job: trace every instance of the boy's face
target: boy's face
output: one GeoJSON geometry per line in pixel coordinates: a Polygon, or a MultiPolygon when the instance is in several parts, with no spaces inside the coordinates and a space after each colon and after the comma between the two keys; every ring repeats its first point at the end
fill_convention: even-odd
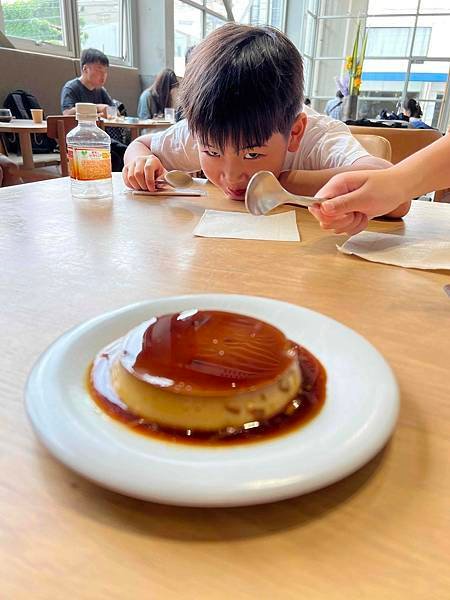
{"type": "Polygon", "coordinates": [[[287,151],[297,151],[306,126],[306,115],[302,112],[297,118],[293,125],[289,136],[287,137],[280,133],[273,134],[262,147],[244,148],[238,152],[232,145],[227,145],[223,152],[213,146],[204,146],[199,141],[199,155],[201,167],[205,175],[212,183],[221,188],[228,197],[241,200],[245,198],[246,189],[250,179],[256,172],[264,170],[272,172],[277,178],[282,170],[287,151]]]}

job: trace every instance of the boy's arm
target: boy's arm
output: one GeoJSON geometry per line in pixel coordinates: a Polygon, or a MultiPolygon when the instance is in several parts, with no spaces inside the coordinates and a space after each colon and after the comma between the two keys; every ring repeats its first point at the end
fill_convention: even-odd
{"type": "MultiPolygon", "coordinates": [[[[279,178],[280,182],[285,189],[294,194],[301,195],[314,196],[334,175],[345,172],[360,170],[366,170],[385,169],[391,167],[391,163],[383,159],[368,155],[358,159],[350,165],[336,168],[319,170],[306,170],[286,171],[282,172],[279,178]]],[[[410,202],[408,201],[397,208],[386,216],[399,217],[406,215],[410,207],[410,202]]]]}
{"type": "Polygon", "coordinates": [[[138,137],[128,146],[124,155],[124,163],[125,165],[139,157],[146,156],[151,154],[151,134],[147,134],[138,137]]]}

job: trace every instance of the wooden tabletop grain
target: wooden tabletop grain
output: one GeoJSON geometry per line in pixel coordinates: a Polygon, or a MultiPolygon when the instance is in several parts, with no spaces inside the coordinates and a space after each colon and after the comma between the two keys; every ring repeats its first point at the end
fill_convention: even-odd
{"type": "MultiPolygon", "coordinates": [[[[124,193],[119,175],[114,180],[115,197],[111,209],[93,209],[72,202],[67,178],[0,189],[0,326],[3,354],[0,375],[1,452],[0,511],[1,517],[0,598],[33,600],[212,599],[446,599],[450,597],[450,432],[450,301],[443,288],[450,282],[450,274],[392,267],[338,254],[336,244],[346,238],[323,232],[305,209],[296,210],[302,243],[197,238],[191,234],[205,207],[244,211],[243,204],[227,200],[208,184],[208,196],[197,198],[141,198],[124,193]],[[400,383],[401,415],[392,440],[378,456],[352,476],[319,492],[266,506],[226,509],[179,508],[142,502],[101,489],[59,464],[35,438],[24,411],[23,390],[27,375],[38,356],[60,333],[93,316],[144,299],[198,292],[224,292],[267,296],[311,308],[334,318],[357,331],[378,348],[391,365],[400,383]]],[[[370,228],[381,231],[423,227],[417,203],[403,222],[374,222],[370,228]]]]}

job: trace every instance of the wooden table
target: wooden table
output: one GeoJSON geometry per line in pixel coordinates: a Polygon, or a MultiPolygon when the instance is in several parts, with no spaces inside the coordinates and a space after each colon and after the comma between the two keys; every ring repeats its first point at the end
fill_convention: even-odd
{"type": "MultiPolygon", "coordinates": [[[[120,194],[124,186],[117,175],[113,209],[103,211],[84,209],[71,202],[67,178],[0,189],[0,269],[2,353],[1,389],[1,471],[0,506],[1,522],[0,597],[10,600],[76,598],[80,600],[168,599],[307,600],[449,599],[450,595],[450,404],[449,381],[450,353],[450,301],[442,287],[450,282],[450,274],[397,268],[338,254],[334,245],[345,238],[322,232],[306,210],[296,210],[304,242],[296,243],[194,238],[192,232],[205,207],[244,211],[243,204],[224,199],[219,191],[209,186],[209,197],[153,199],[120,194]],[[378,348],[394,368],[401,390],[401,415],[392,441],[376,458],[352,476],[319,492],[271,505],[231,509],[194,509],[163,506],[130,499],[97,487],[57,463],[36,439],[24,413],[23,392],[26,377],[38,355],[63,331],[91,317],[132,302],[164,296],[200,292],[232,292],[267,296],[302,305],[329,315],[359,332],[378,348]]],[[[417,204],[404,221],[408,229],[422,228],[417,204]]],[[[370,228],[390,232],[399,223],[373,223],[370,228]]]]}
{"type": "Polygon", "coordinates": [[[19,119],[13,119],[11,122],[7,123],[0,122],[0,133],[14,133],[18,134],[23,163],[23,167],[26,169],[34,169],[34,163],[31,139],[31,134],[42,133],[47,133],[47,126],[45,121],[36,125],[33,120],[19,119]]]}
{"type": "Polygon", "coordinates": [[[147,129],[156,129],[158,130],[165,129],[170,127],[174,124],[166,121],[146,119],[135,122],[124,121],[118,120],[112,120],[102,119],[103,127],[118,127],[126,129],[130,129],[132,142],[140,135],[142,130],[147,129]]]}

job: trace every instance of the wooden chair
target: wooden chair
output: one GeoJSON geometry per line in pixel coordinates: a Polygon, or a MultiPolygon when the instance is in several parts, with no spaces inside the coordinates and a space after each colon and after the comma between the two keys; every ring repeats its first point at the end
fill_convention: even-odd
{"type": "Polygon", "coordinates": [[[69,176],[66,137],[67,133],[77,126],[77,122],[74,116],[57,115],[55,116],[48,116],[46,120],[47,124],[47,136],[57,141],[59,146],[61,161],[61,170],[62,176],[69,176]]]}
{"type": "Polygon", "coordinates": [[[414,153],[442,137],[442,135],[439,131],[432,129],[395,128],[385,127],[368,127],[351,125],[350,128],[352,134],[362,135],[374,135],[382,137],[388,140],[391,146],[392,152],[392,157],[391,161],[394,165],[414,153]]]}
{"type": "Polygon", "coordinates": [[[372,155],[376,157],[391,161],[391,157],[392,153],[391,146],[388,140],[383,137],[376,135],[361,134],[357,134],[352,132],[354,137],[363,147],[366,150],[372,155]]]}

